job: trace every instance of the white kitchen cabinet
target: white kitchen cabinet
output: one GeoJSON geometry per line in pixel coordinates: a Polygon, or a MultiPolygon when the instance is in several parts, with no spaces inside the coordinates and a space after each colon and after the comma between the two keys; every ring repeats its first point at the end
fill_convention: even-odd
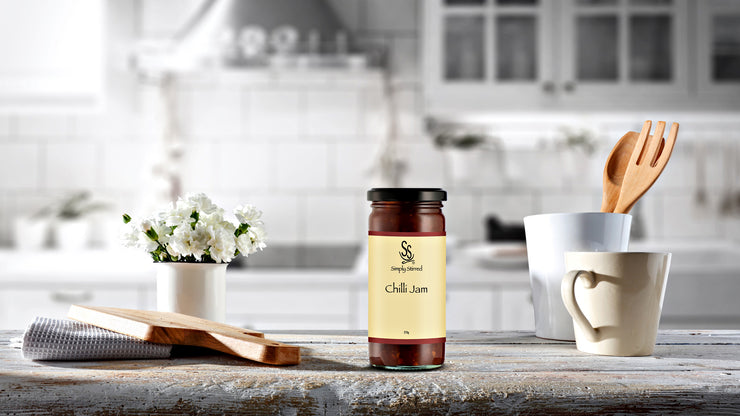
{"type": "Polygon", "coordinates": [[[559,96],[565,107],[588,108],[594,105],[602,108],[617,104],[638,107],[648,104],[660,104],[688,99],[687,66],[688,39],[687,2],[683,0],[575,0],[562,3],[559,17],[562,31],[552,39],[561,43],[561,54],[554,60],[560,67],[558,72],[562,90],[559,96]]]}
{"type": "Polygon", "coordinates": [[[104,0],[0,0],[0,92],[0,113],[9,113],[91,111],[97,110],[102,102],[104,70],[104,0]]]}
{"type": "Polygon", "coordinates": [[[285,284],[270,285],[263,282],[259,284],[246,286],[239,284],[229,285],[226,297],[227,323],[250,328],[265,328],[273,330],[288,329],[352,329],[349,303],[351,287],[347,285],[337,288],[330,287],[340,285],[320,285],[290,284],[293,289],[287,289],[285,284]]]}
{"type": "Polygon", "coordinates": [[[736,299],[740,292],[740,277],[736,272],[724,273],[715,273],[708,271],[687,274],[679,271],[671,270],[667,283],[660,325],[661,329],[740,329],[740,304],[736,299]]]}
{"type": "Polygon", "coordinates": [[[505,288],[500,291],[500,322],[497,329],[504,330],[535,330],[534,319],[534,313],[530,287],[524,288],[505,288]]]}
{"type": "Polygon", "coordinates": [[[450,110],[534,106],[546,106],[552,98],[554,89],[553,57],[548,38],[552,31],[554,1],[481,1],[431,0],[423,2],[424,12],[423,38],[424,44],[424,70],[425,92],[427,109],[433,112],[450,110]]]}
{"type": "Polygon", "coordinates": [[[697,18],[696,57],[699,94],[706,100],[724,102],[736,107],[740,106],[740,2],[733,0],[708,0],[700,2],[697,12],[697,18]]]}
{"type": "Polygon", "coordinates": [[[145,287],[112,285],[108,287],[92,287],[85,285],[62,283],[64,284],[41,285],[37,288],[27,287],[0,290],[0,329],[24,329],[37,317],[62,318],[66,316],[70,306],[74,304],[147,309],[147,296],[145,287]]]}
{"type": "Polygon", "coordinates": [[[446,326],[448,330],[487,330],[498,329],[499,302],[497,302],[498,294],[495,290],[468,289],[447,290],[447,297],[446,312],[447,318],[446,326]]]}
{"type": "MultiPolygon", "coordinates": [[[[492,110],[547,110],[558,109],[581,110],[647,109],[672,107],[676,109],[694,108],[697,104],[693,78],[696,67],[693,26],[696,22],[696,8],[704,9],[704,2],[680,0],[431,0],[424,3],[424,55],[425,105],[429,114],[440,115],[479,113],[492,110]]],[[[707,108],[721,104],[708,101],[702,103],[707,108]]],[[[721,23],[729,29],[734,21],[721,23]]]]}
{"type": "Polygon", "coordinates": [[[500,5],[501,2],[434,0],[424,3],[424,48],[425,88],[429,105],[432,109],[451,102],[456,106],[474,107],[482,103],[491,104],[506,101],[513,105],[521,105],[539,101],[549,97],[541,91],[553,78],[550,52],[545,46],[548,42],[547,37],[551,31],[553,2],[523,2],[518,5],[500,5]]]}

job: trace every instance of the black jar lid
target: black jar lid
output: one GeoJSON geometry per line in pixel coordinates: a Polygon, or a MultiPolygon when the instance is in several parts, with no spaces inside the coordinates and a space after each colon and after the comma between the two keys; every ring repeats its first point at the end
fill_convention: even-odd
{"type": "Polygon", "coordinates": [[[367,193],[367,201],[406,201],[410,202],[433,201],[447,201],[447,192],[440,188],[372,188],[367,193]]]}

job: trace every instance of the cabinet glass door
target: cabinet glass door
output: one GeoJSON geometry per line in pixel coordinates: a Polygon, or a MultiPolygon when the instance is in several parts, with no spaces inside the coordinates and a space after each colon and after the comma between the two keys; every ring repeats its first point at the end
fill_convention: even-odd
{"type": "Polygon", "coordinates": [[[699,89],[700,94],[710,94],[704,98],[710,98],[712,102],[735,106],[740,105],[740,1],[734,0],[706,0],[698,3],[697,46],[697,70],[699,89]]]}
{"type": "Polygon", "coordinates": [[[672,65],[673,59],[672,20],[669,15],[659,14],[661,15],[633,15],[629,17],[628,27],[629,45],[629,80],[634,81],[649,81],[654,82],[669,81],[673,78],[672,65]]]}
{"type": "Polygon", "coordinates": [[[478,108],[487,103],[498,103],[509,108],[520,103],[530,105],[543,97],[543,85],[552,84],[552,50],[543,46],[551,41],[553,1],[546,0],[429,0],[425,5],[425,50],[431,51],[425,58],[425,70],[432,76],[426,79],[427,89],[432,90],[440,102],[470,103],[469,108],[478,108]]]}
{"type": "Polygon", "coordinates": [[[491,40],[490,49],[492,82],[498,84],[538,85],[547,69],[544,62],[543,32],[546,28],[546,21],[549,16],[543,15],[544,6],[542,0],[496,0],[492,3],[491,12],[491,27],[490,34],[491,40]]]}
{"type": "Polygon", "coordinates": [[[733,15],[716,15],[712,17],[711,44],[711,78],[713,82],[736,82],[740,81],[740,13],[733,15]]]}
{"type": "Polygon", "coordinates": [[[445,17],[444,32],[444,78],[449,81],[483,81],[485,77],[485,60],[484,44],[485,34],[484,17],[480,15],[454,15],[445,17]]]}
{"type": "Polygon", "coordinates": [[[525,81],[534,82],[539,78],[540,54],[540,39],[542,19],[538,0],[496,0],[489,2],[477,0],[445,0],[443,27],[443,76],[445,81],[469,81],[492,82],[525,81]]]}
{"type": "Polygon", "coordinates": [[[612,97],[646,97],[655,93],[665,96],[679,96],[687,93],[685,54],[685,42],[681,40],[679,33],[686,33],[686,0],[571,0],[562,11],[563,53],[561,63],[560,87],[566,101],[583,101],[587,96],[592,102],[603,94],[612,97]]]}
{"type": "Polygon", "coordinates": [[[674,51],[672,23],[674,18],[670,0],[592,1],[581,0],[577,2],[575,12],[576,31],[575,35],[576,53],[576,64],[575,81],[606,81],[626,83],[637,81],[671,81],[674,51]]]}
{"type": "Polygon", "coordinates": [[[535,81],[538,76],[538,60],[537,21],[534,16],[498,16],[495,21],[495,35],[496,41],[494,53],[495,69],[495,79],[499,81],[535,81]]]}
{"type": "Polygon", "coordinates": [[[576,81],[617,81],[619,71],[618,36],[618,20],[617,16],[600,15],[596,16],[579,16],[576,20],[576,81]]]}

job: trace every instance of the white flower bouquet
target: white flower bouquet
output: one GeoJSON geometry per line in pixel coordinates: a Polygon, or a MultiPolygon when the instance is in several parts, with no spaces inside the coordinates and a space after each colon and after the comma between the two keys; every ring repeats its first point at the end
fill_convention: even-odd
{"type": "Polygon", "coordinates": [[[263,213],[251,205],[239,206],[234,210],[238,226],[224,218],[224,210],[214,204],[204,193],[186,195],[175,203],[170,203],[166,209],[136,223],[128,214],[123,214],[123,221],[129,226],[123,237],[124,246],[141,248],[150,253],[155,262],[227,263],[240,254],[246,256],[266,247],[266,235],[261,217],[263,213]]]}

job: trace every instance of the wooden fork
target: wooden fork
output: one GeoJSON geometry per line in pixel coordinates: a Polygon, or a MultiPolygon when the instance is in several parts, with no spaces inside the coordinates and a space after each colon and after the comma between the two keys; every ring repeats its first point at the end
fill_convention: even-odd
{"type": "Polygon", "coordinates": [[[663,120],[658,122],[654,134],[648,139],[652,123],[649,119],[644,123],[628,165],[626,169],[619,198],[614,213],[629,213],[636,202],[653,185],[664,169],[671,155],[677,136],[679,124],[673,122],[667,139],[662,139],[666,124],[663,120]]]}

